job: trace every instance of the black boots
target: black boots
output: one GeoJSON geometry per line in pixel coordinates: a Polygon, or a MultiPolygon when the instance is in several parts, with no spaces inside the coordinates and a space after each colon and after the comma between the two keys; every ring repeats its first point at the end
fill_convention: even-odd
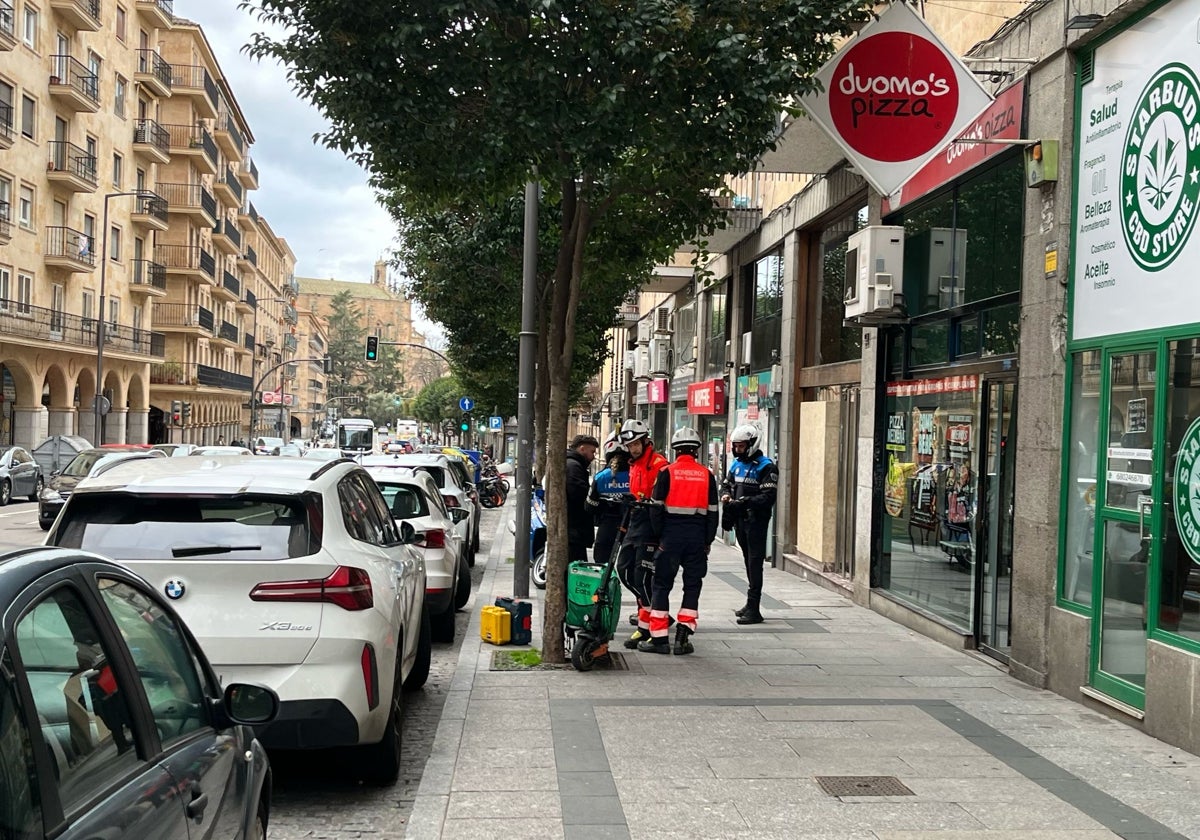
{"type": "Polygon", "coordinates": [[[747,602],[741,607],[735,611],[735,616],[739,618],[743,616],[747,613],[751,606],[751,605],[748,599],[747,602]]]}
{"type": "Polygon", "coordinates": [[[640,642],[637,646],[637,650],[641,652],[645,652],[661,654],[670,654],[671,651],[669,643],[665,640],[658,642],[650,640],[640,642]]]}
{"type": "Polygon", "coordinates": [[[676,626],[675,640],[672,652],[676,655],[684,655],[694,653],[694,648],[690,640],[692,632],[687,626],[680,624],[676,626]]]}
{"type": "Polygon", "coordinates": [[[751,625],[763,623],[764,619],[761,614],[758,602],[747,601],[747,603],[741,610],[737,611],[737,618],[736,623],[739,625],[751,625]]]}
{"type": "Polygon", "coordinates": [[[644,643],[648,641],[650,637],[649,631],[638,628],[623,644],[626,649],[635,650],[639,649],[639,643],[644,643]]]}

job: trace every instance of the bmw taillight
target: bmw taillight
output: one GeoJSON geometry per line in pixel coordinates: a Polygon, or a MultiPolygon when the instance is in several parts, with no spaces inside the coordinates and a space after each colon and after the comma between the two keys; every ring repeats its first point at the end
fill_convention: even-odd
{"type": "Polygon", "coordinates": [[[328,602],[350,611],[369,609],[373,606],[372,586],[369,576],[365,570],[353,567],[337,566],[327,578],[319,579],[262,582],[256,585],[250,594],[250,600],[264,602],[328,602]]]}
{"type": "Polygon", "coordinates": [[[444,495],[442,497],[447,508],[457,508],[461,506],[456,496],[450,495],[444,495]]]}
{"type": "Polygon", "coordinates": [[[445,548],[445,531],[441,529],[430,529],[424,532],[418,544],[426,548],[445,548]]]}

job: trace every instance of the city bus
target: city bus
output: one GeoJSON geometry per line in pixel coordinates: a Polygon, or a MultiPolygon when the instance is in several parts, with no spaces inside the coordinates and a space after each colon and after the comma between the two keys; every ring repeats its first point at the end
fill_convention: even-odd
{"type": "Polygon", "coordinates": [[[375,425],[370,419],[362,418],[344,418],[337,421],[337,444],[343,456],[352,458],[362,454],[369,454],[374,451],[375,437],[375,425]]]}

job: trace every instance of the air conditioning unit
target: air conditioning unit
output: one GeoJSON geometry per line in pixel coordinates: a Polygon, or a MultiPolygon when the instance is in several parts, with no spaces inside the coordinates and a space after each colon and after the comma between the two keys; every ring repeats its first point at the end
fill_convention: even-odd
{"type": "Polygon", "coordinates": [[[654,323],[650,316],[639,321],[637,325],[636,339],[636,343],[640,345],[647,345],[651,339],[654,323]]]}
{"type": "Polygon", "coordinates": [[[630,371],[634,371],[636,364],[636,351],[626,351],[624,356],[623,369],[630,371]]]}
{"type": "Polygon", "coordinates": [[[738,365],[747,365],[751,364],[752,346],[752,332],[747,332],[742,334],[741,339],[741,351],[738,360],[738,365]]]}
{"type": "Polygon", "coordinates": [[[646,380],[650,379],[650,353],[648,347],[642,346],[633,351],[636,355],[633,374],[635,380],[646,380]]]}
{"type": "Polygon", "coordinates": [[[856,232],[849,237],[845,259],[845,318],[851,320],[871,315],[891,312],[896,304],[894,279],[902,276],[905,242],[904,228],[900,226],[870,226],[856,232]]]}
{"type": "Polygon", "coordinates": [[[650,366],[650,374],[655,375],[667,375],[672,371],[670,338],[660,338],[651,339],[648,351],[650,366]]]}
{"type": "Polygon", "coordinates": [[[966,229],[932,228],[908,247],[921,247],[922,251],[914,257],[924,262],[926,283],[924,289],[923,312],[960,306],[965,302],[965,264],[968,238],[966,229]],[[927,257],[923,250],[928,247],[927,257]]]}
{"type": "Polygon", "coordinates": [[[673,313],[670,307],[660,306],[654,310],[654,332],[657,334],[664,334],[669,335],[673,333],[674,322],[673,313]]]}

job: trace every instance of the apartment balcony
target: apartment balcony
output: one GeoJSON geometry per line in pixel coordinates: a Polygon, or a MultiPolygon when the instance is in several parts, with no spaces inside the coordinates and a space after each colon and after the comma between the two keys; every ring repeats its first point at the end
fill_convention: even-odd
{"type": "Polygon", "coordinates": [[[257,167],[252,158],[247,155],[242,161],[237,171],[237,177],[244,188],[248,190],[255,190],[259,188],[259,175],[257,167]]]}
{"type": "Polygon", "coordinates": [[[97,159],[86,150],[66,141],[49,141],[48,146],[47,179],[51,182],[76,193],[94,193],[98,188],[97,159]]]}
{"type": "Polygon", "coordinates": [[[170,133],[153,119],[140,119],[135,121],[133,133],[133,152],[151,161],[160,164],[167,164],[170,160],[170,133]]]}
{"type": "Polygon", "coordinates": [[[241,216],[250,223],[256,225],[259,217],[255,208],[252,202],[247,201],[240,211],[241,216]]]}
{"type": "Polygon", "coordinates": [[[284,334],[283,346],[286,352],[294,353],[298,348],[298,341],[296,337],[289,332],[284,334]]]}
{"type": "Polygon", "coordinates": [[[257,268],[257,254],[253,247],[246,245],[244,250],[239,257],[239,263],[242,268],[253,267],[257,268]]]}
{"type": "Polygon", "coordinates": [[[96,260],[93,238],[82,232],[70,228],[58,226],[46,227],[44,246],[44,261],[46,265],[62,268],[73,273],[85,273],[95,270],[96,260]]]}
{"type": "Polygon", "coordinates": [[[192,65],[172,64],[172,96],[182,95],[190,97],[197,117],[203,119],[216,119],[218,112],[218,87],[204,66],[192,65]]]}
{"type": "Polygon", "coordinates": [[[228,271],[224,271],[221,282],[212,288],[212,294],[214,298],[236,303],[241,297],[241,283],[238,277],[228,271]]]}
{"type": "Polygon", "coordinates": [[[243,337],[243,347],[244,351],[253,354],[255,347],[255,337],[252,333],[246,332],[243,337]]]}
{"type": "Polygon", "coordinates": [[[166,124],[162,127],[168,132],[170,155],[188,157],[196,169],[203,174],[216,175],[217,165],[219,154],[216,144],[207,129],[201,126],[180,124],[166,124]]]}
{"type": "Polygon", "coordinates": [[[150,366],[150,385],[216,388],[248,393],[253,383],[249,376],[207,365],[191,363],[168,362],[150,366]]]}
{"type": "Polygon", "coordinates": [[[211,231],[213,244],[225,254],[235,256],[241,254],[242,237],[236,223],[227,218],[219,218],[211,231]]]}
{"type": "Polygon", "coordinates": [[[0,244],[7,244],[11,239],[11,210],[9,202],[5,201],[0,201],[0,244]]]}
{"type": "Polygon", "coordinates": [[[74,112],[97,113],[100,107],[98,78],[85,65],[68,55],[52,55],[48,92],[58,103],[74,112]]]}
{"type": "Polygon", "coordinates": [[[174,21],[173,6],[173,0],[136,0],[137,11],[156,28],[163,29],[168,29],[172,27],[174,21]]]}
{"type": "Polygon", "coordinates": [[[100,30],[101,26],[100,15],[100,0],[50,0],[49,4],[51,8],[57,12],[60,19],[66,22],[76,30],[81,31],[95,32],[100,30]]]}
{"type": "Polygon", "coordinates": [[[240,350],[242,349],[239,337],[239,330],[236,324],[223,320],[219,325],[217,331],[217,338],[231,345],[240,350]]]}
{"type": "Polygon", "coordinates": [[[135,73],[135,81],[144,89],[161,98],[170,97],[172,93],[172,66],[153,49],[138,49],[137,54],[138,61],[135,73]]]}
{"type": "Polygon", "coordinates": [[[231,167],[227,165],[224,174],[214,181],[214,191],[218,199],[228,207],[234,209],[240,208],[243,198],[243,188],[234,175],[231,167]]]}
{"type": "Polygon", "coordinates": [[[199,246],[171,245],[156,245],[154,261],[163,265],[168,275],[179,275],[202,282],[215,283],[216,275],[214,256],[199,246]]]}
{"type": "Polygon", "coordinates": [[[0,102],[0,151],[11,147],[15,139],[14,108],[9,104],[4,102],[0,102]]]}
{"type": "Polygon", "coordinates": [[[0,52],[14,49],[17,42],[15,34],[14,9],[10,0],[0,0],[0,52]]]}
{"type": "MultiPolygon", "coordinates": [[[[296,308],[290,305],[285,305],[283,309],[283,317],[285,322],[291,325],[296,325],[298,322],[298,314],[296,308]]],[[[295,349],[294,345],[291,349],[295,349]]]]}
{"type": "Polygon", "coordinates": [[[201,184],[158,183],[156,189],[167,201],[169,212],[182,214],[196,219],[197,223],[210,228],[215,224],[218,217],[217,204],[213,194],[201,184]]]}
{"type": "Polygon", "coordinates": [[[144,191],[141,195],[135,196],[135,202],[131,218],[132,223],[151,230],[162,231],[167,230],[169,225],[168,210],[168,201],[154,192],[144,191]]]}
{"type": "Polygon", "coordinates": [[[97,347],[97,329],[103,326],[105,351],[159,358],[164,357],[165,339],[163,334],[110,323],[99,323],[94,319],[8,300],[0,300],[0,333],[7,339],[26,339],[40,347],[60,345],[93,350],[97,347]]]}
{"type": "Polygon", "coordinates": [[[299,285],[294,275],[289,275],[282,287],[282,290],[287,297],[294,300],[299,295],[299,285]]]}
{"type": "Polygon", "coordinates": [[[228,160],[235,164],[241,162],[244,154],[245,144],[244,139],[232,115],[229,111],[222,109],[216,120],[214,132],[216,141],[228,160]]]}
{"type": "Polygon", "coordinates": [[[154,306],[153,315],[155,328],[164,333],[178,333],[197,336],[212,336],[215,322],[213,312],[207,308],[192,304],[160,303],[154,306]]]}
{"type": "Polygon", "coordinates": [[[247,284],[243,284],[243,294],[236,306],[237,311],[242,314],[253,314],[257,307],[257,300],[255,294],[247,288],[247,284]]]}
{"type": "Polygon", "coordinates": [[[130,293],[159,298],[164,297],[167,292],[166,278],[167,274],[165,266],[153,261],[145,259],[136,259],[132,261],[130,280],[130,293]]]}

